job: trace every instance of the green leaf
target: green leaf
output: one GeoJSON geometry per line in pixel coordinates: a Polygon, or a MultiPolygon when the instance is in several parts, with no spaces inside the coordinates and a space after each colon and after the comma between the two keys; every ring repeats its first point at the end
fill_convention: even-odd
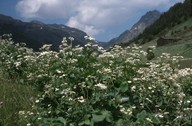
{"type": "Polygon", "coordinates": [[[86,125],[90,125],[91,123],[89,119],[87,119],[85,120],[77,125],[80,125],[78,126],[86,125]]]}
{"type": "Polygon", "coordinates": [[[108,78],[108,76],[107,75],[103,75],[101,79],[103,81],[107,80],[108,78]]]}
{"type": "Polygon", "coordinates": [[[114,97],[116,95],[113,93],[106,93],[108,94],[104,94],[103,97],[105,98],[106,97],[110,97],[110,96],[114,97]]]}
{"type": "Polygon", "coordinates": [[[143,112],[137,114],[137,116],[136,116],[138,120],[144,120],[146,118],[147,114],[145,110],[141,111],[143,112]]]}
{"type": "Polygon", "coordinates": [[[64,124],[65,126],[67,123],[67,121],[62,117],[58,117],[58,120],[64,124]]]}
{"type": "Polygon", "coordinates": [[[119,119],[115,124],[115,126],[123,126],[123,119],[119,119]]]}
{"type": "Polygon", "coordinates": [[[105,115],[100,115],[92,114],[93,121],[96,122],[100,122],[104,120],[105,119],[105,115]]]}
{"type": "Polygon", "coordinates": [[[60,112],[60,110],[56,109],[55,112],[57,114],[61,113],[60,112]]]}
{"type": "Polygon", "coordinates": [[[105,116],[107,122],[111,122],[112,121],[111,117],[112,119],[111,113],[108,111],[103,111],[101,112],[103,116],[105,116]]]}
{"type": "Polygon", "coordinates": [[[120,103],[124,103],[129,101],[129,97],[123,97],[119,99],[119,101],[120,103]]]}
{"type": "Polygon", "coordinates": [[[158,118],[154,116],[150,116],[151,119],[154,124],[160,124],[160,120],[158,118]]]}
{"type": "Polygon", "coordinates": [[[126,92],[128,89],[128,83],[126,82],[122,82],[122,84],[120,86],[120,91],[122,92],[126,92]]]}
{"type": "Polygon", "coordinates": [[[117,95],[119,96],[116,96],[116,102],[120,103],[124,103],[129,101],[129,97],[128,96],[126,97],[122,97],[121,95],[117,95]]]}

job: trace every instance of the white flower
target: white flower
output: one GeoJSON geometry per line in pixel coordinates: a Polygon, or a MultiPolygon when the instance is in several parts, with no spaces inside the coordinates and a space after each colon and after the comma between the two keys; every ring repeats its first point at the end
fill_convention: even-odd
{"type": "Polygon", "coordinates": [[[38,103],[41,101],[37,100],[34,102],[38,103]]]}
{"type": "Polygon", "coordinates": [[[84,36],[85,40],[91,40],[89,41],[95,40],[95,38],[88,36],[84,36]]]}
{"type": "Polygon", "coordinates": [[[63,73],[61,72],[63,71],[57,70],[55,71],[59,74],[63,73]]]}
{"type": "Polygon", "coordinates": [[[85,98],[84,100],[83,96],[79,97],[76,99],[81,103],[85,102],[85,98]]]}
{"type": "Polygon", "coordinates": [[[154,116],[156,117],[163,118],[163,115],[159,113],[154,116]]]}
{"type": "Polygon", "coordinates": [[[170,113],[169,112],[165,112],[162,114],[166,115],[170,113]]]}
{"type": "Polygon", "coordinates": [[[111,73],[112,72],[111,69],[107,68],[105,68],[102,70],[106,73],[111,73]]]}
{"type": "Polygon", "coordinates": [[[51,52],[46,51],[42,51],[44,52],[41,52],[39,56],[42,56],[47,55],[51,52]]]}
{"type": "Polygon", "coordinates": [[[132,86],[131,89],[131,91],[135,91],[136,87],[137,86],[132,86]]]}
{"type": "Polygon", "coordinates": [[[34,115],[34,113],[32,112],[27,113],[30,115],[34,115]]]}
{"type": "Polygon", "coordinates": [[[20,115],[24,115],[25,113],[25,111],[19,111],[18,115],[19,114],[20,115]]]}
{"type": "Polygon", "coordinates": [[[72,37],[67,38],[71,41],[73,41],[75,39],[72,37]]]}
{"type": "Polygon", "coordinates": [[[107,86],[101,83],[96,84],[95,86],[100,88],[103,89],[107,89],[107,86]]]}
{"type": "Polygon", "coordinates": [[[3,102],[0,102],[0,108],[3,106],[3,102]]]}
{"type": "Polygon", "coordinates": [[[51,44],[45,44],[40,48],[43,50],[50,50],[51,46],[53,45],[51,44]]]}
{"type": "Polygon", "coordinates": [[[21,64],[21,62],[16,62],[14,63],[16,67],[19,67],[21,64]]]}
{"type": "Polygon", "coordinates": [[[122,113],[127,114],[128,114],[128,113],[125,108],[122,107],[120,110],[122,113]]]}
{"type": "Polygon", "coordinates": [[[146,120],[152,123],[153,122],[150,118],[146,118],[146,120]]]}
{"type": "Polygon", "coordinates": [[[132,83],[132,81],[128,81],[128,83],[132,83]]]}
{"type": "Polygon", "coordinates": [[[123,97],[120,99],[120,103],[123,103],[129,101],[129,97],[123,97]]]}
{"type": "Polygon", "coordinates": [[[87,47],[91,47],[91,43],[88,43],[84,46],[87,47]]]}
{"type": "Polygon", "coordinates": [[[59,91],[59,88],[55,88],[55,91],[59,91]]]}

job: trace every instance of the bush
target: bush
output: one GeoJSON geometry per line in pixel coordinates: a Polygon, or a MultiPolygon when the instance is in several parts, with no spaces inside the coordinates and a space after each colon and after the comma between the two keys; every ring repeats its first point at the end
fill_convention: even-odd
{"type": "Polygon", "coordinates": [[[92,43],[88,43],[85,47],[78,47],[72,48],[70,43],[68,46],[67,42],[72,42],[72,38],[64,38],[59,52],[49,51],[49,45],[43,47],[41,52],[31,52],[28,50],[23,51],[25,47],[17,46],[1,40],[1,55],[0,56],[4,70],[10,69],[9,75],[18,75],[15,79],[21,83],[26,84],[30,84],[35,86],[42,92],[37,97],[30,113],[26,113],[22,116],[28,116],[29,120],[29,125],[38,125],[42,126],[46,125],[65,126],[97,126],[102,125],[109,126],[142,125],[146,126],[155,125],[191,125],[192,110],[191,101],[191,96],[192,92],[191,87],[192,73],[192,69],[178,69],[178,59],[181,57],[171,56],[168,54],[163,54],[159,57],[149,61],[147,59],[147,53],[141,50],[141,47],[136,46],[123,48],[116,46],[108,52],[104,50],[100,47],[92,43]],[[7,54],[8,48],[13,48],[13,51],[9,51],[9,55],[7,54]]]}

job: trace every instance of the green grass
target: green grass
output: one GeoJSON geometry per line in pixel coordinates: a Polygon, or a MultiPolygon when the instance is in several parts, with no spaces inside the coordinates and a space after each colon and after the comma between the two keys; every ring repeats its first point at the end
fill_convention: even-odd
{"type": "MultiPolygon", "coordinates": [[[[181,68],[192,67],[192,39],[188,41],[185,41],[184,43],[184,41],[177,44],[169,45],[158,47],[154,50],[155,57],[157,57],[161,55],[163,53],[169,53],[173,56],[183,56],[184,58],[184,59],[180,61],[180,63],[181,67],[179,68],[181,68]]],[[[143,50],[147,51],[145,50],[150,46],[155,46],[155,42],[150,42],[146,44],[143,48],[143,50]]]]}
{"type": "Polygon", "coordinates": [[[177,44],[169,45],[158,47],[157,47],[155,51],[154,51],[157,56],[158,56],[163,53],[170,53],[172,55],[180,55],[185,57],[186,58],[192,58],[192,42],[182,42],[184,43],[177,44]]]}
{"type": "Polygon", "coordinates": [[[179,62],[180,64],[180,68],[192,68],[192,59],[188,58],[190,59],[184,59],[179,62]]]}
{"type": "Polygon", "coordinates": [[[191,18],[186,21],[176,26],[175,26],[173,30],[182,30],[185,26],[190,27],[192,26],[192,22],[191,24],[192,20],[192,18],[191,18]]]}
{"type": "MultiPolygon", "coordinates": [[[[170,53],[172,55],[180,55],[184,57],[184,60],[180,61],[181,66],[182,68],[187,67],[191,67],[192,62],[191,57],[192,59],[192,22],[192,18],[190,18],[190,19],[176,26],[171,29],[167,30],[164,34],[164,36],[172,38],[179,38],[182,39],[177,42],[177,43],[161,46],[156,48],[154,51],[156,57],[160,56],[163,53],[170,53]],[[180,31],[179,32],[172,34],[171,33],[176,31],[180,31]]],[[[157,44],[157,39],[159,38],[155,38],[155,39],[142,45],[143,50],[145,50],[146,51],[149,46],[156,46],[157,44]]]]}
{"type": "Polygon", "coordinates": [[[7,79],[5,79],[0,70],[0,102],[3,102],[3,104],[0,109],[0,126],[26,126],[27,122],[27,118],[26,120],[21,120],[19,117],[19,116],[18,112],[24,110],[29,110],[31,107],[31,100],[30,100],[36,93],[32,87],[28,85],[21,85],[7,79]]]}

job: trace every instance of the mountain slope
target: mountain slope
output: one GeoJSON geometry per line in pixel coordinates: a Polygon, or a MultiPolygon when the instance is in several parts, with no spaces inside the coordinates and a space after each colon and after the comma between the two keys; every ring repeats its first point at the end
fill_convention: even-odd
{"type": "Polygon", "coordinates": [[[163,35],[168,31],[175,26],[176,26],[181,23],[187,21],[192,15],[192,1],[190,0],[185,0],[184,3],[178,3],[176,4],[172,7],[166,12],[160,16],[161,17],[150,26],[145,29],[142,34],[141,34],[135,39],[132,41],[138,43],[143,44],[147,42],[163,35]]]}
{"type": "Polygon", "coordinates": [[[157,37],[150,41],[149,41],[142,45],[143,50],[145,51],[151,46],[155,46],[157,47],[153,50],[155,57],[161,56],[160,55],[163,53],[168,53],[173,56],[179,55],[184,57],[184,59],[180,61],[181,68],[190,67],[192,68],[192,22],[192,18],[189,19],[169,29],[169,31],[164,32],[163,36],[162,37],[167,40],[168,40],[169,43],[160,46],[156,46],[158,45],[157,42],[158,41],[160,37],[157,37]],[[178,39],[179,37],[179,40],[175,42],[169,42],[169,39],[178,39]]]}
{"type": "Polygon", "coordinates": [[[160,16],[161,15],[159,11],[155,10],[154,11],[150,11],[148,12],[143,16],[142,16],[138,22],[132,26],[133,27],[129,30],[124,31],[120,36],[109,41],[108,44],[109,45],[124,43],[128,42],[139,35],[141,33],[142,33],[145,28],[149,26],[157,20],[160,16]]]}
{"type": "Polygon", "coordinates": [[[84,38],[87,34],[84,32],[77,29],[68,27],[69,26],[54,24],[45,24],[39,21],[23,22],[22,21],[11,18],[11,17],[0,14],[0,35],[6,34],[10,34],[11,33],[15,42],[23,42],[27,44],[27,47],[34,48],[32,49],[37,50],[44,44],[51,44],[53,45],[52,49],[54,50],[58,50],[59,45],[60,45],[63,38],[64,37],[74,37],[73,45],[80,45],[82,46],[86,44],[87,43],[85,39],[84,38]]]}

